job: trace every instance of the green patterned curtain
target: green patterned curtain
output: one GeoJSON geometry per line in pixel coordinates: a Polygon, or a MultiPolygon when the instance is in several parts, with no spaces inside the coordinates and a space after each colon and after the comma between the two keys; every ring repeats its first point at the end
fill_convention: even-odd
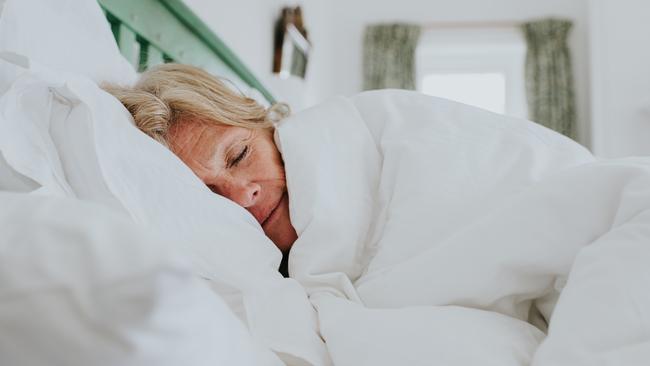
{"type": "Polygon", "coordinates": [[[419,26],[407,24],[382,24],[367,26],[365,32],[363,50],[363,89],[367,90],[388,88],[415,89],[415,51],[421,30],[419,26]]]}
{"type": "Polygon", "coordinates": [[[570,52],[567,43],[567,38],[573,23],[567,20],[551,19],[545,19],[524,23],[523,28],[528,48],[526,58],[526,88],[530,119],[572,138],[576,138],[576,119],[573,78],[570,52]]]}

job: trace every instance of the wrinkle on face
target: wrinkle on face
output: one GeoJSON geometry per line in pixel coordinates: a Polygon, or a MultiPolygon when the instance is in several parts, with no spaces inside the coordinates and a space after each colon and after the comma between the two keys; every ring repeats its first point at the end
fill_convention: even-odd
{"type": "Polygon", "coordinates": [[[217,131],[208,124],[195,121],[187,121],[173,125],[168,134],[171,150],[178,156],[193,170],[196,175],[204,181],[215,177],[223,167],[224,164],[219,164],[218,158],[219,148],[223,149],[223,145],[210,143],[218,138],[217,131]]]}
{"type": "Polygon", "coordinates": [[[193,120],[187,120],[173,125],[168,132],[168,138],[170,149],[214,192],[229,199],[248,210],[262,226],[265,233],[282,251],[287,252],[297,237],[290,220],[288,205],[288,195],[283,161],[273,139],[271,130],[256,130],[247,128],[209,123],[193,120]],[[244,149],[248,149],[244,157],[235,164],[231,163],[244,149]]]}

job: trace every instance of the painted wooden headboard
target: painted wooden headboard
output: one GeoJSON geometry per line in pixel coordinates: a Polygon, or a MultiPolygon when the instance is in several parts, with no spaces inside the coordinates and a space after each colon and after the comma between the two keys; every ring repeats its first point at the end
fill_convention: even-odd
{"type": "Polygon", "coordinates": [[[122,54],[140,71],[160,63],[175,62],[198,66],[214,74],[228,79],[243,90],[247,87],[257,89],[271,105],[274,101],[273,96],[259,81],[223,41],[180,0],[98,0],[107,17],[122,54]]]}

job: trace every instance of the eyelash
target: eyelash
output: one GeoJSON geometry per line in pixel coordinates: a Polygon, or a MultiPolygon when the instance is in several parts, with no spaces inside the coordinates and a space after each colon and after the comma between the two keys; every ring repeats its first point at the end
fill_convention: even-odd
{"type": "Polygon", "coordinates": [[[249,147],[247,146],[245,146],[239,154],[230,162],[229,166],[230,168],[235,167],[247,156],[249,151],[249,147]]]}

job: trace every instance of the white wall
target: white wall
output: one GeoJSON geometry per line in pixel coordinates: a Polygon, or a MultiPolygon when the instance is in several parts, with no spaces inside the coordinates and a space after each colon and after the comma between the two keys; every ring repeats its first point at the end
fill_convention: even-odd
{"type": "Polygon", "coordinates": [[[650,155],[650,23],[648,19],[650,12],[650,3],[646,0],[593,0],[591,4],[591,36],[593,92],[592,109],[592,126],[593,150],[598,155],[606,157],[617,157],[633,155],[650,155]]]}
{"type": "Polygon", "coordinates": [[[183,0],[187,5],[237,54],[248,67],[261,77],[271,74],[273,45],[273,27],[275,13],[278,7],[279,0],[240,0],[236,1],[228,0],[183,0]]]}

